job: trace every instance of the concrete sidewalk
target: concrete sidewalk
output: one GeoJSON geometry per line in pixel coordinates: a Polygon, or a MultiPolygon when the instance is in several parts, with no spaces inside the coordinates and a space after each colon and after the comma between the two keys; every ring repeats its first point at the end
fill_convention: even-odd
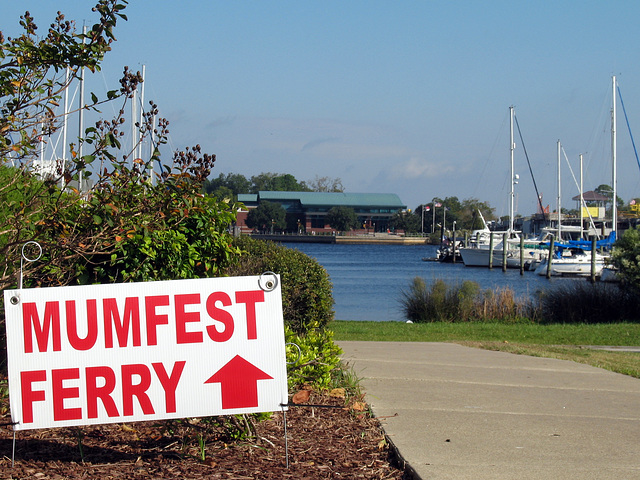
{"type": "Polygon", "coordinates": [[[362,380],[368,402],[400,454],[422,479],[564,479],[640,479],[640,380],[573,362],[482,350],[444,343],[358,342],[340,341],[339,345],[344,351],[343,359],[351,365],[362,380]]]}

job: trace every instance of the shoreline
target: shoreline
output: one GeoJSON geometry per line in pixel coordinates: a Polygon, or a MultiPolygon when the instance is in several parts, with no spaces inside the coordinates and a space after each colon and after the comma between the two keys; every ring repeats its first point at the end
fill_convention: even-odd
{"type": "Polygon", "coordinates": [[[253,238],[278,242],[299,243],[316,243],[339,244],[377,244],[400,245],[430,245],[428,237],[405,237],[392,234],[380,233],[374,234],[352,235],[305,235],[251,234],[250,236],[253,238]]]}

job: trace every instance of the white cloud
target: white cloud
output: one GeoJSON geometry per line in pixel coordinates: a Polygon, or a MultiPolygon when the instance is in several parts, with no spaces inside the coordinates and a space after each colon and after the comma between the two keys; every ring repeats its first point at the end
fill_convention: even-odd
{"type": "Polygon", "coordinates": [[[447,164],[440,162],[433,162],[420,157],[413,157],[408,160],[396,166],[390,173],[393,178],[415,179],[416,178],[433,178],[449,174],[459,169],[459,166],[452,164],[447,164]]]}

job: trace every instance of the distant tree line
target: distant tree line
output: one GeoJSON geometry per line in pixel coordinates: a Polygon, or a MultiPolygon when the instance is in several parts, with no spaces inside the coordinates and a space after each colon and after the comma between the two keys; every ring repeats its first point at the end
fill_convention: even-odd
{"type": "MultiPolygon", "coordinates": [[[[488,203],[472,198],[460,201],[457,196],[443,198],[434,198],[431,202],[419,205],[413,210],[401,211],[394,214],[390,226],[395,230],[402,230],[409,233],[426,233],[439,232],[444,222],[446,229],[451,230],[454,220],[458,230],[470,230],[484,228],[479,211],[488,223],[495,218],[493,210],[488,203]]],[[[291,174],[264,172],[248,178],[241,174],[233,173],[221,173],[217,177],[206,180],[203,185],[203,192],[220,200],[237,201],[238,194],[256,194],[261,191],[331,192],[344,192],[344,187],[340,178],[322,177],[317,176],[311,181],[299,181],[291,174]]],[[[261,208],[255,209],[247,220],[248,226],[263,231],[299,231],[300,226],[293,224],[289,225],[279,205],[261,201],[261,208]]],[[[352,211],[335,210],[328,215],[329,225],[339,231],[348,231],[357,227],[357,215],[352,211]]]]}
{"type": "MultiPolygon", "coordinates": [[[[298,181],[293,175],[268,172],[264,172],[248,178],[241,174],[231,173],[221,173],[216,177],[205,181],[203,185],[203,193],[221,200],[236,201],[239,194],[256,194],[261,191],[327,192],[344,192],[344,187],[340,178],[322,177],[317,176],[311,181],[298,181]]],[[[246,221],[248,227],[264,233],[284,231],[301,231],[302,227],[295,219],[286,217],[286,211],[280,204],[266,201],[262,201],[258,207],[250,211],[246,221]]],[[[329,225],[341,231],[348,231],[357,224],[357,217],[353,208],[349,211],[331,211],[328,217],[329,225]]]]}
{"type": "Polygon", "coordinates": [[[395,230],[403,230],[410,233],[426,233],[439,232],[443,224],[446,230],[452,230],[453,222],[456,222],[456,230],[471,230],[483,228],[482,218],[489,222],[495,218],[492,207],[486,202],[471,198],[461,201],[455,196],[443,198],[434,198],[431,202],[419,205],[415,209],[396,213],[392,218],[391,225],[395,230]]]}
{"type": "Polygon", "coordinates": [[[292,175],[267,172],[248,178],[241,174],[229,173],[221,173],[217,177],[204,181],[203,192],[216,197],[221,200],[227,199],[236,201],[238,194],[256,194],[261,191],[284,191],[307,192],[344,192],[344,187],[340,178],[321,177],[317,176],[311,181],[299,181],[292,175]]]}

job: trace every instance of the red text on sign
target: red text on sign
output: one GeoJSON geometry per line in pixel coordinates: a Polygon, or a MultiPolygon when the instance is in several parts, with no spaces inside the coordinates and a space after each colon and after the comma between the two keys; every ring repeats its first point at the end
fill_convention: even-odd
{"type": "Polygon", "coordinates": [[[22,403],[22,419],[25,424],[34,423],[34,402],[46,402],[51,405],[54,421],[65,421],[98,418],[101,406],[109,418],[129,417],[134,415],[136,403],[145,415],[154,415],[158,407],[154,406],[148,392],[153,382],[158,382],[164,392],[164,413],[170,414],[176,412],[176,392],[186,361],[177,361],[168,373],[163,363],[152,363],[150,368],[143,364],[121,365],[119,372],[107,366],[45,370],[22,371],[20,375],[20,383],[22,403]],[[80,388],[84,389],[87,405],[70,407],[66,404],[81,398],[80,388]],[[115,399],[114,392],[119,379],[121,383],[121,395],[115,399]],[[42,382],[50,382],[51,390],[43,389],[42,382]],[[52,398],[48,399],[47,394],[50,390],[52,398]]]}
{"type": "Polygon", "coordinates": [[[79,308],[75,300],[66,300],[63,305],[64,323],[61,313],[60,301],[45,302],[44,311],[31,301],[22,304],[24,348],[24,353],[60,351],[69,347],[77,352],[90,350],[98,344],[99,334],[103,332],[104,349],[143,346],[143,331],[147,346],[156,346],[159,342],[159,332],[163,329],[172,329],[171,334],[177,344],[188,344],[203,343],[206,338],[214,342],[225,342],[231,339],[241,318],[235,318],[228,309],[236,303],[244,305],[247,340],[257,340],[257,304],[264,302],[264,292],[260,290],[250,291],[236,291],[234,300],[225,292],[214,292],[207,296],[203,306],[200,293],[135,297],[126,297],[121,308],[115,298],[89,299],[84,302],[83,308],[79,308]],[[86,333],[80,334],[79,324],[86,325],[86,333]]]}

